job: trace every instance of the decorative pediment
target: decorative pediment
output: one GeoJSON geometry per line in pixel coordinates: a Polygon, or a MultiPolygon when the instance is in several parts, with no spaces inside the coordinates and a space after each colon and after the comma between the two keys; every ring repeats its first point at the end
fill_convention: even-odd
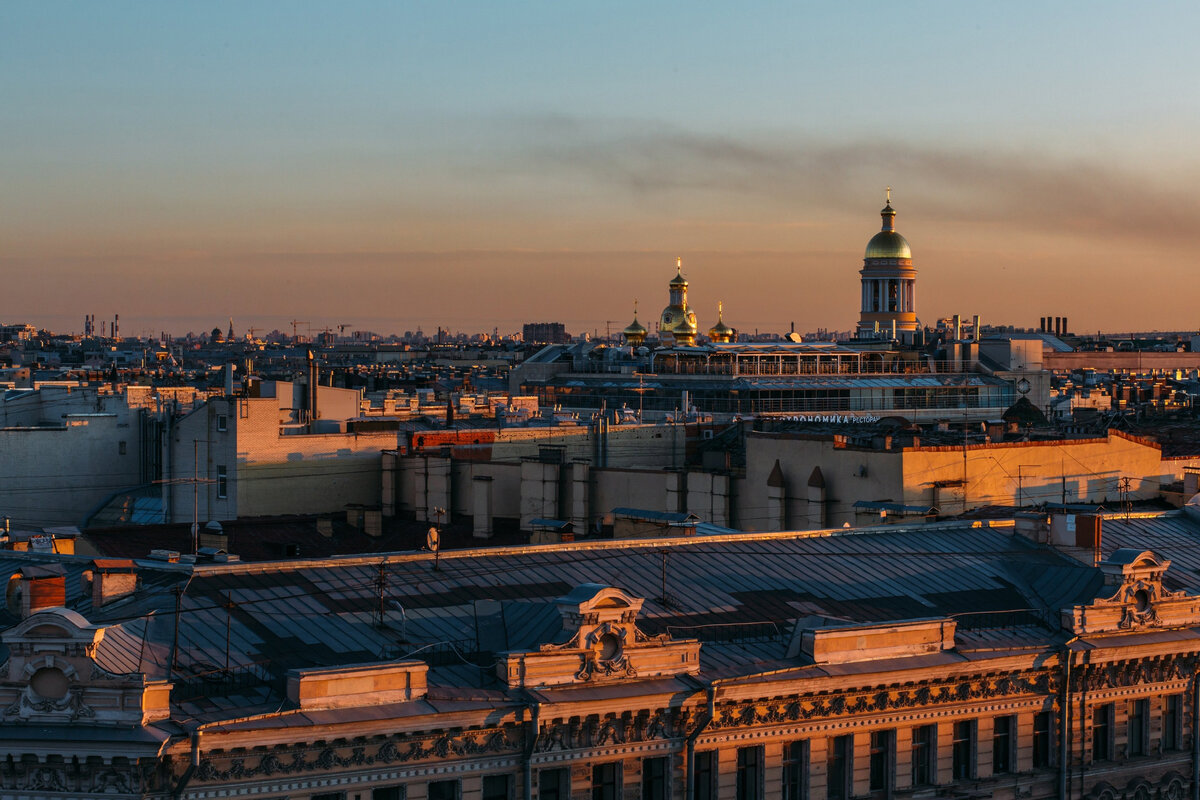
{"type": "Polygon", "coordinates": [[[556,602],[564,624],[558,641],[542,644],[538,651],[506,654],[497,669],[510,686],[549,686],[596,681],[644,678],[699,672],[699,642],[695,640],[672,640],[668,635],[648,636],[637,628],[636,621],[644,601],[617,588],[591,583],[579,586],[556,602]]]}
{"type": "Polygon", "coordinates": [[[168,716],[170,684],[164,681],[147,681],[144,675],[113,675],[102,668],[95,660],[97,648],[103,639],[105,628],[91,624],[79,613],[62,607],[38,611],[4,633],[1,637],[10,650],[7,670],[0,682],[0,724],[13,722],[138,724],[168,716]]]}
{"type": "Polygon", "coordinates": [[[1097,566],[1105,577],[1101,594],[1091,603],[1063,610],[1064,626],[1080,635],[1154,628],[1184,627],[1200,624],[1200,597],[1181,591],[1170,591],[1163,586],[1163,578],[1171,563],[1152,552],[1124,548],[1115,551],[1097,566]]]}

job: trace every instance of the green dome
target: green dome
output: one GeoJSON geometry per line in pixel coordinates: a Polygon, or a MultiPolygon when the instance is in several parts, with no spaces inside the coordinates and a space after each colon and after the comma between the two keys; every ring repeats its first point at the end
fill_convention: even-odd
{"type": "Polygon", "coordinates": [[[868,243],[864,257],[868,259],[878,258],[897,259],[912,259],[910,247],[905,238],[897,232],[889,230],[883,230],[876,234],[868,243]]]}

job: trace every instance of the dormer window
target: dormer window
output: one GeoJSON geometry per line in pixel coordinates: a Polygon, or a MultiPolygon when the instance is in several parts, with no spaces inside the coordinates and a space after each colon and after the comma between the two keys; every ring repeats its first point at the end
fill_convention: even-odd
{"type": "Polygon", "coordinates": [[[497,667],[499,676],[510,686],[558,686],[576,683],[656,677],[698,672],[700,643],[694,639],[673,640],[667,635],[648,637],[637,628],[636,622],[644,601],[619,589],[598,584],[582,584],[556,602],[562,621],[562,631],[553,643],[543,644],[536,652],[508,653],[497,667]]]}

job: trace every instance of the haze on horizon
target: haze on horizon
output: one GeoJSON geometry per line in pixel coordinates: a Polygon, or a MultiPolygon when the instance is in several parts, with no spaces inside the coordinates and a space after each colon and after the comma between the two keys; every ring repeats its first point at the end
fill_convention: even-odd
{"type": "Polygon", "coordinates": [[[29,2],[0,4],[0,272],[0,320],[79,331],[86,312],[106,320],[119,313],[126,334],[248,326],[287,329],[289,319],[389,332],[438,326],[510,333],[526,321],[561,320],[573,331],[624,327],[638,298],[643,322],[655,319],[680,255],[703,330],[724,300],[726,321],[744,330],[849,330],[857,316],[860,262],[888,185],[918,271],[918,314],[925,324],[955,312],[1028,327],[1047,314],[1069,316],[1074,331],[1192,329],[1198,325],[1190,292],[1200,161],[1193,143],[1200,107],[1187,59],[1200,11],[1194,4],[885,3],[837,4],[549,3],[29,2]]]}

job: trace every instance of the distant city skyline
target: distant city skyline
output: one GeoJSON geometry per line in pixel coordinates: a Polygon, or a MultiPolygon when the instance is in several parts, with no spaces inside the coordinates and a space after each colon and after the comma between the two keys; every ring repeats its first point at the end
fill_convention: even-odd
{"type": "Polygon", "coordinates": [[[1192,226],[1200,211],[1194,136],[1200,113],[1187,59],[1200,10],[1189,4],[857,4],[851,7],[766,3],[724,8],[681,3],[625,4],[207,3],[195,4],[12,2],[0,6],[0,176],[0,319],[80,332],[84,314],[120,319],[128,335],[253,325],[291,331],[286,319],[397,333],[423,326],[512,333],[528,321],[561,321],[573,332],[618,329],[638,315],[651,329],[680,255],[701,331],[712,325],[723,300],[726,322],[742,330],[850,330],[857,319],[862,248],[875,231],[888,184],[917,268],[917,313],[924,325],[955,313],[1031,328],[1045,315],[1069,316],[1074,330],[1189,330],[1199,325],[1191,294],[1192,226]]]}

